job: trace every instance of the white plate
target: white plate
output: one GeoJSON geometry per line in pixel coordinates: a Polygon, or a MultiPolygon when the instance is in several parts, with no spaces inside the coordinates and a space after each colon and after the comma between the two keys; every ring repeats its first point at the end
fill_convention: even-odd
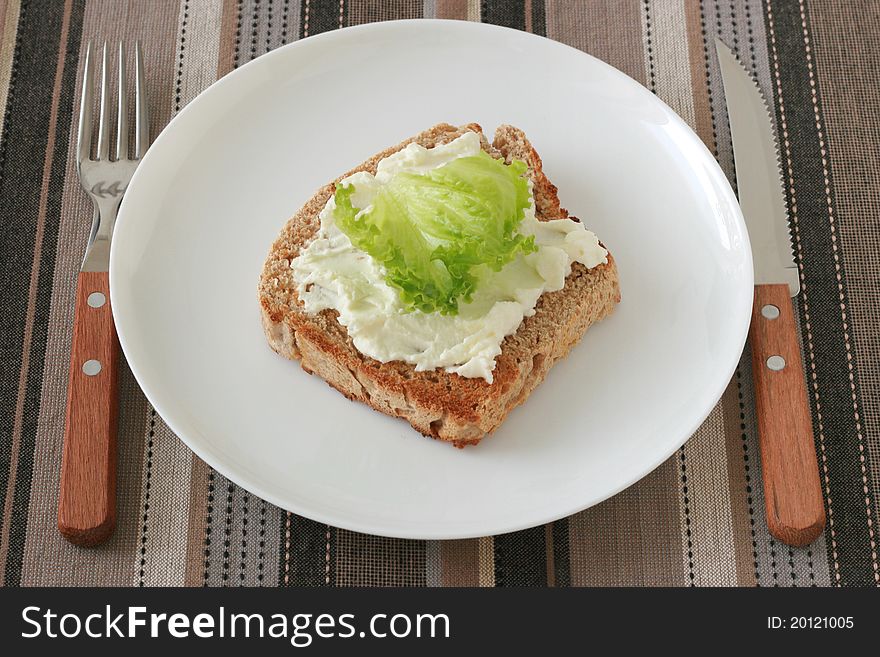
{"type": "Polygon", "coordinates": [[[470,537],[511,531],[553,520],[593,505],[637,481],[671,455],[705,419],[729,380],[744,345],[752,299],[751,251],[740,211],[726,178],[700,140],[666,105],[618,70],[565,45],[514,30],[455,21],[400,21],[344,29],[297,42],[265,55],[216,83],[182,111],[156,140],[127,190],[112,243],[111,299],[121,342],[135,376],[158,412],[195,453],[237,484],[283,508],[335,526],[382,535],[418,538],[470,537]],[[596,326],[499,430],[477,447],[462,450],[418,436],[408,425],[349,400],[269,350],[260,325],[256,290],[263,259],[283,223],[318,187],[387,146],[438,122],[479,122],[489,134],[502,122],[522,127],[540,153],[565,206],[587,223],[611,249],[619,264],[623,301],[612,317],[596,326]]]}

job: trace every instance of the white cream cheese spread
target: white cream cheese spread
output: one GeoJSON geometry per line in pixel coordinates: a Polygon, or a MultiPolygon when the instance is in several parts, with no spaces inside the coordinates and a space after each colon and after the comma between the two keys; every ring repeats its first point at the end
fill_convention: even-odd
{"type": "MultiPolygon", "coordinates": [[[[385,282],[385,269],[365,252],[356,248],[334,222],[335,201],[332,196],[320,214],[320,229],[313,239],[291,263],[298,295],[308,313],[335,308],[340,324],[345,326],[356,348],[363,354],[381,362],[401,360],[414,365],[417,371],[441,368],[468,378],[482,377],[491,384],[496,356],[500,355],[502,339],[516,331],[524,317],[532,316],[539,297],[545,292],[561,290],[575,260],[590,268],[607,262],[607,251],[601,247],[596,236],[581,224],[566,218],[542,222],[536,220],[533,197],[518,232],[535,236],[537,251],[517,257],[497,272],[486,269],[470,302],[460,304],[457,316],[405,310],[396,290],[385,282]]],[[[481,141],[476,133],[469,132],[449,143],[428,149],[414,143],[380,161],[376,175],[358,171],[339,183],[343,188],[353,184],[352,206],[367,211],[376,195],[397,172],[425,173],[459,157],[478,155],[481,141]]]]}

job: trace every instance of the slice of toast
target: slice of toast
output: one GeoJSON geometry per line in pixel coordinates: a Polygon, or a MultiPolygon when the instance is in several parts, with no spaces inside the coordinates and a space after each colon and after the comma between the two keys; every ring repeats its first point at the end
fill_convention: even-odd
{"type": "Polygon", "coordinates": [[[414,142],[428,148],[451,141],[468,131],[479,133],[483,149],[495,158],[525,160],[532,181],[537,218],[542,221],[568,217],[567,211],[561,208],[556,188],[543,173],[541,159],[520,129],[501,125],[490,144],[477,123],[458,127],[440,124],[378,154],[321,189],[287,222],[271,249],[262,272],[259,289],[263,326],[271,348],[286,358],[299,360],[304,370],[320,376],[349,399],[361,401],[383,413],[406,419],[419,433],[461,446],[478,443],[484,436],[497,428],[514,407],[524,402],[535,387],[541,383],[554,363],[567,355],[591,325],[609,314],[620,299],[618,275],[611,253],[606,264],[589,269],[575,262],[562,290],[542,294],[533,316],[525,318],[515,333],[504,338],[490,385],[483,378],[467,378],[438,369],[416,373],[414,366],[401,361],[382,363],[359,353],[333,309],[307,315],[298,297],[290,263],[319,230],[318,214],[335,191],[335,183],[357,171],[376,172],[378,161],[414,142]]]}

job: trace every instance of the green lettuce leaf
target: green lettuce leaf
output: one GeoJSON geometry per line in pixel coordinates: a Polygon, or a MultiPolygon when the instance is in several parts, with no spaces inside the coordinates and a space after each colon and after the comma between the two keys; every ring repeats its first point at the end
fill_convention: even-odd
{"type": "Polygon", "coordinates": [[[525,162],[513,161],[509,166],[481,151],[477,156],[458,158],[424,174],[405,172],[396,174],[376,196],[370,209],[364,212],[352,205],[353,185],[337,188],[335,195],[336,208],[334,216],[337,224],[357,248],[366,252],[386,268],[386,283],[398,290],[405,309],[456,315],[459,301],[470,301],[485,267],[497,271],[519,254],[535,251],[534,238],[521,235],[517,230],[530,203],[525,162]]]}

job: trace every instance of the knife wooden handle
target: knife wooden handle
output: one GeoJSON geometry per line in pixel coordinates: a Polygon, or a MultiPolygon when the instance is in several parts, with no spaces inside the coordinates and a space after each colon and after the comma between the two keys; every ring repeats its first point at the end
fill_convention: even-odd
{"type": "Polygon", "coordinates": [[[757,416],[768,528],[772,535],[787,545],[800,546],[809,544],[821,534],[825,523],[825,513],[800,349],[788,284],[756,285],[750,333],[757,416]]]}
{"type": "Polygon", "coordinates": [[[107,272],[81,272],[78,277],[62,463],[58,517],[59,531],[69,541],[80,546],[95,546],[107,540],[115,529],[116,515],[116,475],[117,371],[118,343],[110,305],[109,278],[107,272]]]}

